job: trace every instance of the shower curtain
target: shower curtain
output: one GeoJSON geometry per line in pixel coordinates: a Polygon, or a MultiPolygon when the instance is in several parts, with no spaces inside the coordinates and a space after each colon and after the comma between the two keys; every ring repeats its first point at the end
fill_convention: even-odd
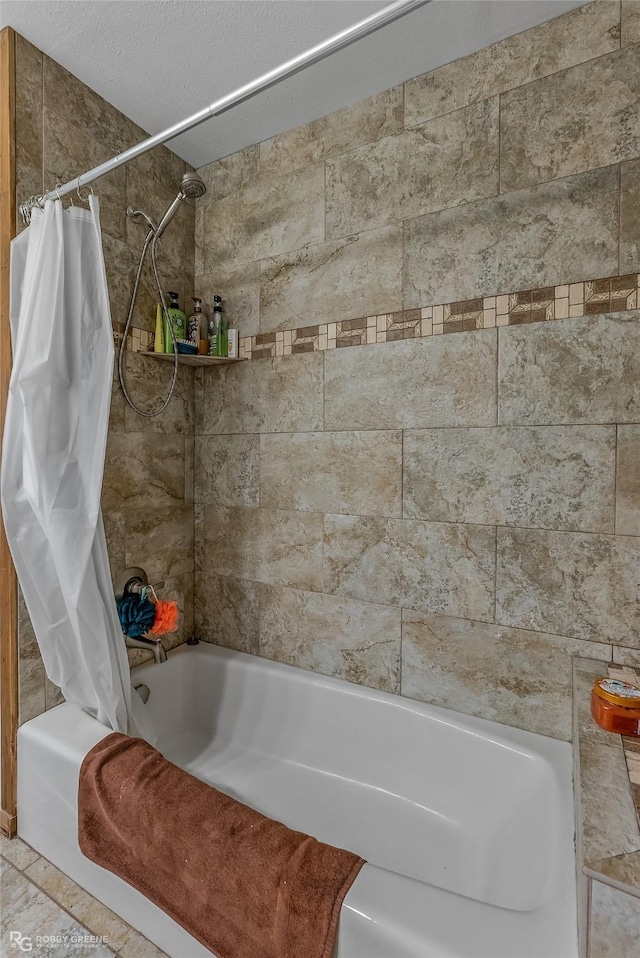
{"type": "Polygon", "coordinates": [[[129,666],[114,598],[100,504],[112,382],[114,347],[100,229],[98,198],[91,195],[89,210],[72,207],[65,211],[60,200],[46,201],[44,209],[34,208],[30,226],[12,242],[11,254],[11,298],[10,313],[13,359],[4,433],[1,484],[2,506],[6,533],[21,587],[49,679],[60,687],[67,701],[77,704],[109,728],[149,737],[148,721],[140,697],[132,694],[129,666]]]}

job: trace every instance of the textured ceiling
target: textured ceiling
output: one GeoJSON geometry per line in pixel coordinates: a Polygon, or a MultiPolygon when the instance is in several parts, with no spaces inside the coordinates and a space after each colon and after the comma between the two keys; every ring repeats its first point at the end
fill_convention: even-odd
{"type": "MultiPolygon", "coordinates": [[[[152,134],[156,133],[384,6],[376,0],[70,0],[0,0],[0,26],[10,25],[152,134]]],[[[170,143],[172,150],[197,167],[380,91],[583,4],[584,0],[437,0],[225,114],[211,120],[170,143]]]]}

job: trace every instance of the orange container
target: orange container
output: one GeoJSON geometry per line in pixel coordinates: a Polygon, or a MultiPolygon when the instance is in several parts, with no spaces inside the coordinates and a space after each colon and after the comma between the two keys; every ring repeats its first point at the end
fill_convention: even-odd
{"type": "Polygon", "coordinates": [[[605,678],[598,678],[594,684],[591,695],[591,713],[596,722],[604,729],[619,734],[640,737],[640,689],[636,686],[617,679],[605,678]]]}

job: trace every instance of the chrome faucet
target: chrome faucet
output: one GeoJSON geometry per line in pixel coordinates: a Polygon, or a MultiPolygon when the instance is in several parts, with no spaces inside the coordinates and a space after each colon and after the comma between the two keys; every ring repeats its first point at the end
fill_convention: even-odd
{"type": "Polygon", "coordinates": [[[160,639],[156,640],[152,639],[147,639],[142,636],[138,637],[130,637],[124,633],[125,644],[128,649],[141,649],[151,651],[154,655],[157,664],[167,661],[167,654],[160,639]]]}
{"type": "MultiPolygon", "coordinates": [[[[142,568],[134,567],[122,571],[114,583],[114,590],[115,596],[118,601],[124,596],[130,594],[139,594],[144,586],[148,586],[148,578],[146,573],[142,568]]],[[[142,636],[132,637],[123,633],[124,638],[127,649],[139,649],[150,651],[154,654],[155,662],[159,664],[167,660],[167,654],[160,639],[142,636]]],[[[157,589],[164,587],[164,582],[154,584],[157,589]]]]}

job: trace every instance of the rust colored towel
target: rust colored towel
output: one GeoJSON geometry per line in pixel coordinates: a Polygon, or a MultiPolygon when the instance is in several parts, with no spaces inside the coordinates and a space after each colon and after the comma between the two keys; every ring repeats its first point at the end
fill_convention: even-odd
{"type": "Polygon", "coordinates": [[[219,958],[331,958],[341,903],[364,862],[357,855],[322,843],[258,813],[172,764],[144,740],[112,732],[97,744],[84,758],[79,779],[79,845],[85,856],[125,880],[160,907],[219,958]]]}

